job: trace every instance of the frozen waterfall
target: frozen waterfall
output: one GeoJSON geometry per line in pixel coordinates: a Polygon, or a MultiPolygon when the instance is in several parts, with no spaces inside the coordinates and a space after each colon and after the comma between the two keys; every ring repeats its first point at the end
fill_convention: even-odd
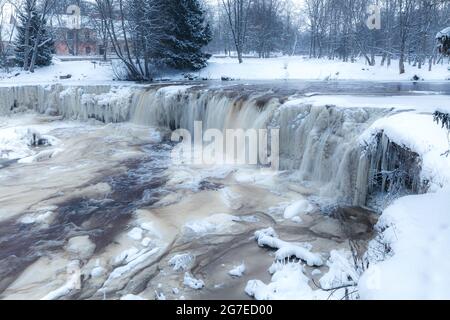
{"type": "Polygon", "coordinates": [[[292,171],[297,180],[317,186],[321,196],[332,197],[349,204],[364,206],[370,194],[377,192],[389,192],[393,185],[399,185],[414,192],[419,192],[420,162],[406,163],[401,171],[403,175],[400,185],[398,177],[393,183],[392,175],[402,163],[406,151],[392,143],[382,133],[372,146],[362,146],[358,138],[374,121],[386,114],[388,110],[364,108],[342,108],[334,106],[315,106],[304,104],[284,96],[267,93],[254,93],[238,89],[213,88],[202,86],[106,86],[74,86],[53,85],[49,86],[32,86],[0,87],[0,114],[5,115],[32,110],[42,113],[61,116],[65,118],[82,120],[95,119],[106,123],[129,121],[140,125],[161,127],[173,130],[181,128],[193,131],[194,121],[202,121],[205,129],[244,129],[280,128],[280,169],[292,171]]]}

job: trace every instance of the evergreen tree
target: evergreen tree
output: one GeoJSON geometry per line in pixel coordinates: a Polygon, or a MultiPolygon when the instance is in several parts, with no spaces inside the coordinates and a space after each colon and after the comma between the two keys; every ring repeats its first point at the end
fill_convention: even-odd
{"type": "Polygon", "coordinates": [[[206,66],[208,58],[211,56],[202,52],[202,48],[210,42],[212,37],[210,27],[205,18],[205,13],[199,0],[164,0],[165,4],[167,20],[165,33],[161,40],[161,46],[157,54],[164,64],[177,69],[185,69],[198,70],[206,66]]]}
{"type": "Polygon", "coordinates": [[[36,1],[30,0],[26,0],[21,11],[19,12],[18,17],[17,35],[15,41],[15,55],[17,63],[22,66],[29,66],[33,55],[33,49],[35,42],[38,38],[40,42],[37,47],[37,55],[35,63],[36,66],[47,66],[51,64],[52,59],[52,55],[54,52],[54,42],[52,38],[48,33],[46,26],[46,20],[42,22],[36,6],[36,1]],[[40,29],[41,36],[37,37],[40,29]],[[41,22],[43,25],[39,28],[41,22]]]}

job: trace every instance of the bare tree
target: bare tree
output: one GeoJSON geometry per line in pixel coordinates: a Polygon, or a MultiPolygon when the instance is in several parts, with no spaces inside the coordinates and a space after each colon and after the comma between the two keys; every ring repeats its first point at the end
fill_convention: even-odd
{"type": "Polygon", "coordinates": [[[225,10],[226,14],[228,18],[228,22],[232,33],[236,51],[238,56],[239,63],[243,63],[243,53],[246,41],[247,36],[248,24],[251,1],[249,0],[222,0],[222,4],[225,10]]]}
{"type": "Polygon", "coordinates": [[[409,39],[412,20],[412,11],[414,3],[414,0],[398,0],[399,18],[399,24],[398,26],[400,34],[399,44],[400,42],[399,63],[399,73],[404,75],[405,71],[405,54],[407,42],[408,38],[409,39]]]}
{"type": "Polygon", "coordinates": [[[13,46],[13,36],[15,31],[16,25],[16,21],[11,12],[7,13],[5,8],[7,7],[16,9],[16,2],[8,0],[0,0],[0,67],[4,67],[8,73],[9,71],[9,65],[8,56],[11,54],[13,46]],[[7,19],[11,19],[13,21],[7,21],[7,19]]]}

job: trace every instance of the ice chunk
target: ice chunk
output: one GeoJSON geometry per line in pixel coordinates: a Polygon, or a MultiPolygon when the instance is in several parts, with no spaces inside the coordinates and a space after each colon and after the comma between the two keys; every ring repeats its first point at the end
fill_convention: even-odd
{"type": "Polygon", "coordinates": [[[263,247],[266,246],[275,249],[279,249],[276,253],[276,260],[283,260],[291,257],[295,257],[304,261],[310,266],[317,266],[319,267],[323,265],[323,261],[319,254],[312,253],[306,248],[290,243],[284,241],[279,239],[276,233],[272,228],[261,230],[255,232],[255,237],[257,241],[259,246],[263,247]]]}
{"type": "Polygon", "coordinates": [[[235,277],[242,277],[246,270],[246,266],[243,262],[241,265],[237,266],[236,266],[231,270],[229,271],[229,275],[235,277]]]}
{"type": "Polygon", "coordinates": [[[129,237],[134,240],[139,241],[142,239],[143,235],[143,230],[140,228],[136,228],[138,227],[134,228],[128,233],[128,235],[129,237]]]}
{"type": "Polygon", "coordinates": [[[169,265],[172,266],[174,271],[185,271],[189,270],[193,263],[195,259],[195,257],[190,254],[186,253],[184,254],[180,254],[176,255],[169,260],[169,265]]]}
{"type": "Polygon", "coordinates": [[[203,281],[199,279],[194,278],[193,276],[188,273],[185,273],[184,280],[183,284],[188,287],[192,289],[197,290],[203,289],[205,285],[203,281]]]}
{"type": "Polygon", "coordinates": [[[315,208],[306,200],[301,200],[292,204],[285,209],[284,214],[284,218],[287,219],[291,219],[298,216],[303,213],[309,213],[315,208]]]}

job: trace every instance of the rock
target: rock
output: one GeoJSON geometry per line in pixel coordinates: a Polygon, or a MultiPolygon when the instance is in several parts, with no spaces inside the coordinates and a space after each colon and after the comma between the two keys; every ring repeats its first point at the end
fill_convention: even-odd
{"type": "Polygon", "coordinates": [[[65,249],[69,254],[75,258],[78,258],[84,260],[88,260],[94,254],[96,247],[96,246],[89,238],[89,236],[79,236],[81,237],[77,237],[71,238],[65,248],[65,249]]]}

